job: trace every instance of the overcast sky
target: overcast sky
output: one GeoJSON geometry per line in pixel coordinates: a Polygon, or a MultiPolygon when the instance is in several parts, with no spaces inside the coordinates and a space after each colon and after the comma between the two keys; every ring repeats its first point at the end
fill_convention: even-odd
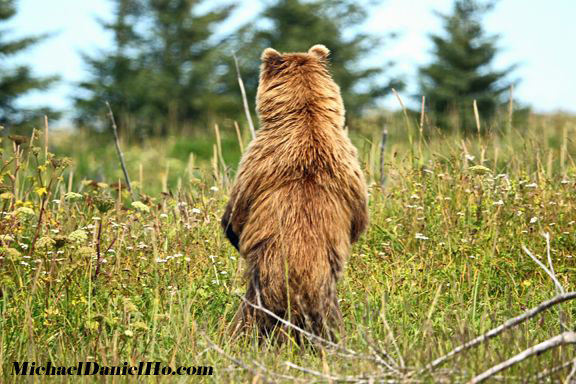
{"type": "MultiPolygon", "coordinates": [[[[520,65],[512,75],[522,81],[515,91],[515,96],[520,102],[531,105],[536,111],[547,112],[562,110],[576,113],[576,51],[574,47],[576,35],[576,0],[500,0],[493,11],[485,17],[485,27],[487,32],[500,35],[499,46],[503,49],[493,64],[495,69],[501,69],[515,63],[520,65]]],[[[70,97],[75,91],[74,83],[84,78],[86,71],[79,52],[92,52],[110,45],[111,37],[101,29],[96,19],[101,18],[109,20],[112,15],[111,1],[105,0],[83,1],[79,0],[18,0],[18,13],[10,23],[14,36],[52,32],[53,36],[17,57],[14,62],[23,62],[31,65],[37,75],[60,74],[63,82],[48,91],[34,93],[22,99],[22,106],[39,105],[49,105],[68,111],[72,109],[70,97]]],[[[431,61],[429,34],[441,32],[441,21],[432,11],[449,12],[452,6],[452,0],[386,0],[373,9],[373,15],[363,28],[375,34],[395,31],[399,33],[399,38],[374,54],[372,60],[394,60],[397,64],[393,72],[403,74],[408,86],[404,96],[416,93],[417,67],[431,61]]],[[[262,0],[241,1],[241,5],[231,24],[245,20],[262,8],[262,0]]],[[[383,102],[386,106],[396,108],[396,102],[393,97],[387,97],[383,102]]]]}

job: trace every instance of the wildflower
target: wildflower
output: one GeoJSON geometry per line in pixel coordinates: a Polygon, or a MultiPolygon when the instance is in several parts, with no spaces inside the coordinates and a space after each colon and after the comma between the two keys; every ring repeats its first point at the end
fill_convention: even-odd
{"type": "Polygon", "coordinates": [[[537,222],[538,220],[538,218],[536,217],[532,217],[530,220],[530,224],[533,224],[537,222]]]}
{"type": "Polygon", "coordinates": [[[492,172],[491,169],[482,165],[476,165],[469,167],[469,170],[476,174],[482,175],[483,174],[487,174],[492,172]]]}
{"type": "Polygon", "coordinates": [[[141,212],[149,212],[150,210],[150,208],[146,205],[140,201],[136,201],[131,203],[132,207],[141,212]]]}
{"type": "Polygon", "coordinates": [[[219,187],[213,186],[209,189],[213,192],[218,192],[219,189],[217,188],[219,187]]]}
{"type": "Polygon", "coordinates": [[[15,261],[21,258],[21,254],[17,249],[13,248],[6,248],[0,247],[0,254],[4,254],[7,260],[11,261],[15,261]]]}
{"type": "Polygon", "coordinates": [[[47,194],[47,190],[46,187],[40,187],[35,189],[35,193],[40,197],[42,197],[47,194]]]}
{"type": "Polygon", "coordinates": [[[45,236],[42,237],[38,239],[36,244],[37,248],[46,248],[51,249],[57,243],[52,238],[45,236]]]}
{"type": "Polygon", "coordinates": [[[82,243],[84,242],[89,238],[84,230],[79,229],[72,232],[68,235],[67,239],[72,243],[82,243]]]}
{"type": "Polygon", "coordinates": [[[133,331],[129,330],[125,330],[124,333],[125,336],[128,337],[133,337],[134,334],[133,331]]]}
{"type": "Polygon", "coordinates": [[[93,248],[84,246],[85,247],[82,247],[78,248],[78,256],[79,256],[87,259],[97,255],[93,248]]]}
{"type": "Polygon", "coordinates": [[[74,192],[68,192],[64,195],[64,199],[68,201],[77,201],[82,200],[83,196],[84,195],[74,192]]]}
{"type": "Polygon", "coordinates": [[[14,237],[12,235],[8,234],[2,234],[4,235],[0,235],[0,242],[3,243],[14,241],[14,237]]]}
{"type": "Polygon", "coordinates": [[[15,212],[14,211],[15,215],[20,216],[30,217],[35,215],[35,214],[34,210],[28,207],[20,207],[15,212]]]}
{"type": "Polygon", "coordinates": [[[0,195],[0,199],[7,200],[11,199],[14,195],[10,192],[5,192],[1,194],[0,195]]]}

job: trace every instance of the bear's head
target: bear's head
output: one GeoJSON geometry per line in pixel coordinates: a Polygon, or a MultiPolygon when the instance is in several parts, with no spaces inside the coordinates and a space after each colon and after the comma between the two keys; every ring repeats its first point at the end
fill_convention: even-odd
{"type": "Polygon", "coordinates": [[[343,123],[344,110],[339,88],[333,80],[329,71],[329,57],[330,51],[324,45],[319,44],[312,46],[306,53],[281,53],[272,48],[265,49],[261,56],[260,78],[257,96],[257,110],[263,122],[270,120],[278,120],[280,114],[287,115],[312,110],[329,113],[343,123]]]}

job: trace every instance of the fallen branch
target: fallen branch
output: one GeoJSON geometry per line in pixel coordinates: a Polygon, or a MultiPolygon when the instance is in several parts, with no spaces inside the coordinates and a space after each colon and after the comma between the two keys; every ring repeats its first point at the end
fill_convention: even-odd
{"type": "Polygon", "coordinates": [[[569,361],[545,371],[540,373],[533,378],[533,380],[528,380],[531,381],[540,382],[545,378],[553,374],[563,370],[569,367],[573,364],[575,364],[576,366],[576,360],[572,360],[574,361],[569,361]]]}
{"type": "Polygon", "coordinates": [[[576,299],[576,292],[567,292],[567,293],[559,295],[549,300],[544,302],[516,317],[508,320],[499,326],[472,340],[457,347],[445,355],[431,362],[418,372],[420,374],[439,366],[456,355],[462,352],[478,345],[496,336],[506,330],[524,322],[534,317],[538,314],[556,305],[567,301],[576,299]]]}
{"type": "Polygon", "coordinates": [[[513,357],[501,363],[496,365],[479,375],[473,378],[469,383],[474,384],[482,382],[496,374],[536,354],[540,354],[550,349],[561,345],[572,344],[576,344],[576,332],[565,332],[561,334],[527,349],[513,357]]]}

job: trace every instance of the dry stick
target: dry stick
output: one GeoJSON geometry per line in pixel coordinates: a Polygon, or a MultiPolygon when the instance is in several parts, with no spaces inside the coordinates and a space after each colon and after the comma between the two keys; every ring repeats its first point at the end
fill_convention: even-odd
{"type": "Polygon", "coordinates": [[[105,102],[109,112],[109,117],[112,125],[115,141],[115,145],[116,149],[121,165],[127,185],[129,191],[133,200],[134,198],[131,184],[130,180],[125,163],[123,154],[120,147],[119,138],[117,130],[117,126],[115,120],[111,107],[108,101],[105,102]]]}
{"type": "Polygon", "coordinates": [[[238,61],[236,56],[234,52],[232,54],[234,59],[237,75],[239,85],[241,92],[245,114],[247,118],[252,138],[255,138],[255,130],[254,126],[250,112],[243,81],[241,77],[238,61]]]}
{"type": "Polygon", "coordinates": [[[527,249],[525,245],[522,245],[522,248],[525,253],[532,258],[533,261],[544,270],[553,281],[555,286],[557,290],[560,294],[564,293],[564,289],[563,288],[557,279],[554,273],[553,273],[539,260],[527,249]]]}
{"type": "MultiPolygon", "coordinates": [[[[543,234],[546,240],[547,250],[547,257],[550,270],[545,267],[543,263],[538,260],[523,244],[522,248],[532,259],[539,266],[550,276],[554,283],[555,287],[556,294],[562,294],[566,292],[558,280],[555,274],[551,257],[550,250],[550,237],[548,232],[543,234]]],[[[561,310],[559,310],[559,321],[561,330],[567,331],[571,329],[562,321],[563,314],[561,310]]]]}
{"type": "Polygon", "coordinates": [[[383,188],[385,184],[386,178],[385,171],[384,173],[385,164],[384,157],[386,142],[387,144],[388,132],[386,126],[385,125],[382,131],[382,136],[380,146],[380,186],[383,188]]]}
{"type": "Polygon", "coordinates": [[[528,380],[529,382],[533,381],[537,382],[541,382],[542,380],[543,379],[553,374],[565,369],[573,364],[576,364],[576,360],[572,360],[574,361],[569,361],[545,371],[540,373],[539,374],[535,376],[533,380],[528,380]]]}
{"type": "Polygon", "coordinates": [[[494,366],[488,370],[470,380],[469,384],[474,384],[482,382],[494,375],[528,358],[536,354],[538,355],[550,349],[561,345],[572,344],[576,344],[576,332],[565,332],[527,349],[513,357],[501,363],[494,366]]]}
{"type": "Polygon", "coordinates": [[[576,375],[576,359],[572,361],[573,365],[572,369],[566,378],[564,382],[564,384],[573,384],[574,382],[574,378],[576,375]]]}
{"type": "Polygon", "coordinates": [[[534,317],[538,314],[560,303],[571,300],[576,299],[576,291],[564,293],[544,302],[518,316],[508,320],[499,326],[494,328],[480,336],[455,348],[447,354],[435,360],[428,364],[417,373],[422,373],[437,367],[456,355],[462,352],[478,345],[496,336],[506,330],[524,322],[525,321],[534,317]]]}

